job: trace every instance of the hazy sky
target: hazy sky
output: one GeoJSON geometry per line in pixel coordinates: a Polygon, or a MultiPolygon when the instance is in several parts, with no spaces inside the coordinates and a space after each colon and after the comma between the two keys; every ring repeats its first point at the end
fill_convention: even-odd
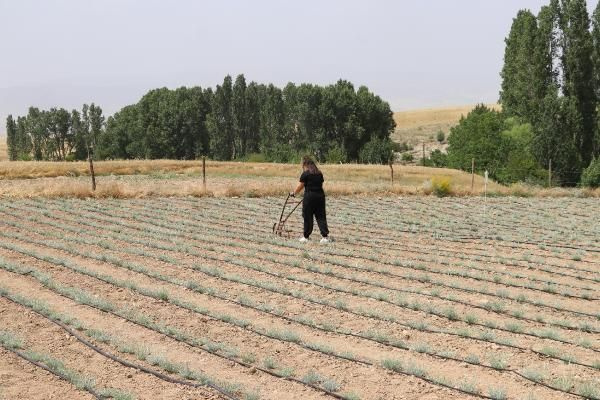
{"type": "Polygon", "coordinates": [[[358,86],[364,84],[388,101],[394,110],[497,101],[505,38],[518,9],[529,8],[536,13],[547,0],[289,0],[188,0],[0,0],[0,132],[4,131],[6,114],[24,114],[28,106],[79,108],[83,102],[97,102],[108,115],[137,100],[150,88],[187,85],[216,86],[226,74],[244,73],[248,81],[269,82],[282,86],[288,82],[330,84],[342,77],[358,86]]]}

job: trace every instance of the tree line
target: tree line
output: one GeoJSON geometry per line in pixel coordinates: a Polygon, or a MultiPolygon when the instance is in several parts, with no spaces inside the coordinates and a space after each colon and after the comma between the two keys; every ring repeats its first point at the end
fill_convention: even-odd
{"type": "Polygon", "coordinates": [[[500,96],[501,112],[482,105],[478,106],[450,130],[447,155],[437,151],[424,161],[426,165],[451,167],[470,171],[475,158],[475,169],[480,172],[487,170],[492,178],[503,183],[523,181],[536,184],[545,184],[548,180],[548,170],[552,170],[553,182],[567,186],[581,185],[600,186],[600,173],[596,179],[594,171],[600,171],[600,121],[598,111],[600,103],[600,4],[590,18],[585,0],[551,0],[536,16],[530,10],[521,10],[514,19],[506,43],[500,96]]]}
{"type": "Polygon", "coordinates": [[[598,110],[600,99],[600,3],[590,18],[585,0],[551,0],[536,16],[528,10],[521,10],[514,20],[506,44],[500,99],[505,115],[531,125],[531,136],[527,147],[539,166],[546,168],[552,163],[552,168],[558,179],[567,184],[572,184],[578,181],[582,173],[600,153],[600,136],[598,110]]]}
{"type": "Polygon", "coordinates": [[[183,87],[173,90],[165,88],[151,90],[136,103],[125,107],[104,121],[101,110],[95,105],[90,117],[91,106],[81,112],[58,109],[42,111],[32,108],[27,116],[14,119],[10,115],[7,122],[10,159],[23,159],[29,155],[36,159],[60,160],[85,158],[87,153],[86,143],[92,145],[95,156],[100,159],[193,159],[205,156],[217,160],[263,160],[279,162],[296,162],[302,154],[312,154],[321,162],[345,162],[386,163],[393,156],[392,143],[389,137],[395,126],[389,104],[363,86],[356,90],[350,82],[342,80],[327,86],[289,83],[282,89],[270,84],[246,83],[244,75],[238,75],[234,81],[229,74],[217,88],[183,87]],[[33,144],[38,136],[38,128],[44,138],[40,151],[33,144]]]}
{"type": "Polygon", "coordinates": [[[6,126],[8,154],[10,160],[38,160],[60,161],[71,160],[82,160],[88,157],[88,148],[94,148],[104,129],[104,117],[101,108],[92,103],[91,105],[84,104],[81,111],[74,110],[70,112],[63,108],[52,108],[48,110],[41,110],[35,107],[30,107],[26,116],[20,116],[15,120],[10,114],[7,118],[6,126]]]}

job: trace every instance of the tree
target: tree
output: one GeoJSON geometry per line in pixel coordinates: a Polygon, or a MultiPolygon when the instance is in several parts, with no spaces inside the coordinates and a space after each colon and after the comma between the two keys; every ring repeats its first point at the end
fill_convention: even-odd
{"type": "Polygon", "coordinates": [[[543,76],[540,76],[540,64],[545,62],[538,53],[538,29],[536,17],[528,10],[520,10],[513,22],[506,44],[504,59],[504,65],[501,73],[502,81],[502,89],[500,93],[500,102],[506,115],[515,116],[528,121],[533,121],[537,112],[537,106],[543,91],[543,76]]]}
{"type": "Polygon", "coordinates": [[[361,163],[376,164],[385,164],[389,163],[392,159],[393,155],[393,150],[391,140],[388,138],[382,139],[374,137],[362,148],[360,152],[359,159],[361,163]]]}
{"type": "Polygon", "coordinates": [[[490,109],[484,105],[479,105],[465,117],[462,117],[458,125],[452,128],[448,138],[448,165],[453,168],[461,169],[466,171],[471,169],[472,159],[476,159],[476,164],[479,171],[488,170],[491,176],[495,178],[500,169],[505,165],[509,146],[508,141],[501,134],[504,127],[503,117],[499,112],[490,109]]]}
{"type": "Polygon", "coordinates": [[[582,174],[581,181],[582,186],[587,187],[596,188],[600,187],[600,158],[594,158],[588,167],[584,170],[582,174]]]}
{"type": "Polygon", "coordinates": [[[369,144],[365,154],[376,148],[387,149],[390,134],[395,126],[389,105],[365,87],[360,87],[357,92],[350,82],[342,80],[326,87],[309,84],[296,85],[290,82],[283,90],[271,84],[246,83],[244,75],[239,74],[234,83],[229,75],[215,90],[183,87],[173,90],[162,88],[149,91],[136,104],[125,107],[105,121],[100,106],[84,104],[81,111],[53,108],[47,111],[31,108],[25,122],[27,155],[32,149],[35,160],[75,158],[85,160],[91,147],[99,158],[159,158],[192,159],[203,155],[222,160],[239,159],[260,152],[254,159],[289,162],[298,160],[301,154],[311,153],[320,160],[357,161],[361,157],[360,152],[369,144]]]}
{"type": "Polygon", "coordinates": [[[575,143],[583,165],[590,165],[596,146],[595,140],[596,132],[596,110],[597,100],[593,83],[594,75],[594,69],[592,60],[593,54],[593,42],[590,30],[590,21],[585,0],[562,0],[561,9],[561,18],[563,34],[562,50],[563,58],[564,82],[562,89],[565,96],[570,98],[568,102],[570,114],[580,114],[573,117],[581,122],[573,126],[575,143]]]}
{"type": "Polygon", "coordinates": [[[561,183],[573,185],[578,179],[578,173],[581,163],[580,156],[572,132],[579,128],[580,116],[571,98],[559,97],[554,92],[549,92],[544,101],[538,122],[533,128],[532,152],[539,164],[547,168],[552,161],[553,174],[561,183]]]}
{"type": "Polygon", "coordinates": [[[247,129],[246,144],[246,153],[255,153],[259,152],[260,138],[260,102],[258,84],[255,82],[251,82],[246,89],[246,113],[247,117],[246,124],[247,129]]]}
{"type": "Polygon", "coordinates": [[[105,119],[101,108],[93,103],[89,106],[88,114],[89,124],[89,129],[90,145],[94,149],[97,145],[98,139],[102,132],[103,127],[105,119]]]}
{"type": "Polygon", "coordinates": [[[247,148],[247,144],[249,137],[248,127],[249,117],[248,103],[246,95],[247,88],[245,78],[243,74],[237,75],[237,77],[233,86],[232,93],[232,110],[234,137],[233,158],[237,158],[246,154],[247,148]]]}
{"type": "Polygon", "coordinates": [[[222,85],[217,85],[211,104],[211,112],[207,118],[207,125],[210,138],[210,144],[212,155],[219,160],[231,160],[235,154],[234,141],[235,136],[234,131],[234,125],[232,111],[232,80],[231,76],[227,75],[224,80],[222,85]]]}
{"type": "Polygon", "coordinates": [[[72,110],[71,115],[71,126],[73,138],[74,156],[73,154],[74,159],[79,160],[85,160],[87,157],[87,153],[88,149],[86,144],[87,134],[84,124],[81,117],[82,114],[76,110],[72,110]]]}
{"type": "Polygon", "coordinates": [[[260,100],[261,104],[260,121],[260,136],[261,140],[260,147],[261,151],[274,161],[287,162],[294,161],[294,156],[295,152],[289,141],[285,134],[284,126],[285,122],[285,111],[282,90],[269,83],[268,87],[262,86],[260,100]]]}
{"type": "Polygon", "coordinates": [[[6,120],[7,144],[7,151],[9,160],[13,161],[17,160],[18,151],[17,134],[17,125],[13,119],[12,115],[9,115],[6,120]]]}
{"type": "Polygon", "coordinates": [[[518,118],[510,117],[504,121],[505,127],[501,134],[507,143],[508,149],[505,166],[495,175],[499,182],[507,184],[517,182],[527,182],[537,184],[544,183],[547,176],[547,172],[541,168],[533,155],[532,149],[533,139],[533,126],[529,123],[521,123],[518,118]]]}
{"type": "MultiPolygon", "coordinates": [[[[596,99],[598,102],[600,99],[600,1],[597,5],[592,17],[592,45],[593,43],[592,61],[594,69],[594,78],[593,83],[596,99]]],[[[600,118],[596,123],[596,133],[594,153],[596,157],[600,156],[600,118]]]]}
{"type": "Polygon", "coordinates": [[[32,147],[33,157],[36,161],[43,160],[46,153],[46,142],[48,135],[47,122],[46,124],[47,119],[46,112],[40,110],[34,107],[30,107],[27,116],[27,130],[32,139],[32,147]]]}
{"type": "Polygon", "coordinates": [[[145,158],[147,153],[145,147],[145,132],[142,127],[137,104],[124,107],[114,115],[108,118],[105,131],[100,135],[96,154],[99,159],[110,159],[145,158]]]}
{"type": "Polygon", "coordinates": [[[45,158],[56,160],[66,160],[66,155],[70,152],[74,142],[74,139],[71,133],[71,121],[69,112],[63,108],[58,109],[52,108],[47,115],[47,122],[49,130],[49,134],[47,148],[47,153],[45,158]]]}
{"type": "Polygon", "coordinates": [[[17,118],[17,136],[16,141],[18,148],[17,160],[30,160],[30,156],[32,148],[31,139],[27,131],[27,121],[26,117],[21,116],[17,118]]]}

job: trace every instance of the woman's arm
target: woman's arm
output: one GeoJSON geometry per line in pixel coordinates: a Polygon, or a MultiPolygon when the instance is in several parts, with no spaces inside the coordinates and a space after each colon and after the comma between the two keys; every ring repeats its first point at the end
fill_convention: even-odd
{"type": "Polygon", "coordinates": [[[305,185],[304,184],[303,182],[299,182],[296,188],[293,192],[290,192],[290,196],[294,197],[295,195],[299,193],[303,190],[305,185]]]}

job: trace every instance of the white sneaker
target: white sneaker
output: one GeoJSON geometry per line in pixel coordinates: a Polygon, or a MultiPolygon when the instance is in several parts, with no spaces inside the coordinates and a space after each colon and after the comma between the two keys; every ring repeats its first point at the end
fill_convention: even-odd
{"type": "Polygon", "coordinates": [[[309,242],[309,239],[305,238],[306,237],[302,237],[298,240],[302,243],[305,243],[309,242]]]}
{"type": "Polygon", "coordinates": [[[328,237],[323,237],[320,241],[321,244],[325,244],[330,243],[330,241],[328,237]]]}

